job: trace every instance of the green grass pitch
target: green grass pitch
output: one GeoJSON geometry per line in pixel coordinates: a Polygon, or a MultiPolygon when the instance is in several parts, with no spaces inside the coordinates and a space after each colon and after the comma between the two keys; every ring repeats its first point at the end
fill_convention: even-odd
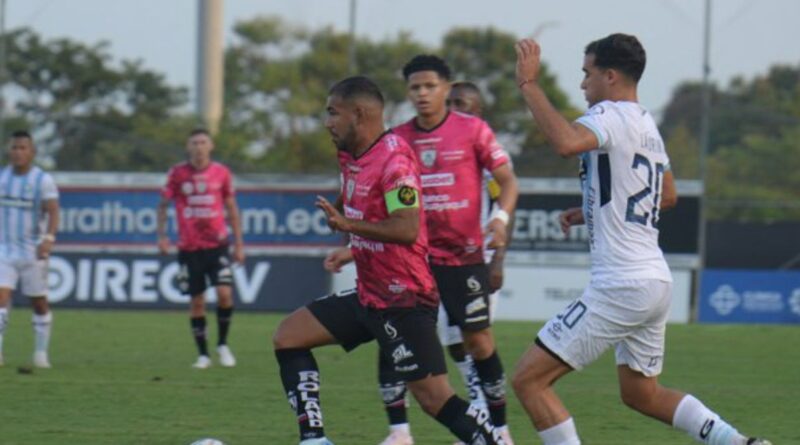
{"type": "MultiPolygon", "coordinates": [[[[189,368],[195,357],[187,315],[175,312],[137,312],[56,310],[51,352],[52,370],[36,370],[31,374],[18,373],[18,368],[29,364],[33,345],[29,308],[14,308],[4,344],[6,365],[0,369],[0,445],[72,444],[157,444],[182,445],[204,437],[219,438],[229,445],[263,444],[288,445],[297,444],[296,422],[285,400],[269,340],[281,316],[273,314],[236,314],[230,340],[240,365],[229,370],[216,366],[203,372],[189,368]]],[[[668,328],[666,364],[661,382],[693,393],[745,433],[764,435],[778,445],[800,444],[798,409],[800,393],[800,329],[796,326],[723,326],[691,325],[668,328]]],[[[324,347],[315,352],[322,374],[322,400],[328,436],[338,445],[376,445],[388,430],[376,384],[376,349],[371,343],[348,355],[337,347],[324,347]]],[[[619,400],[612,354],[607,353],[598,363],[559,382],[557,390],[573,413],[585,445],[635,444],[692,444],[692,440],[680,432],[630,411],[619,400]]],[[[540,324],[502,321],[494,327],[508,374],[533,338],[540,324]]],[[[425,416],[413,402],[409,412],[417,445],[452,445],[453,439],[445,429],[425,416]]],[[[509,420],[517,445],[540,443],[516,399],[509,395],[509,420]]],[[[214,316],[209,317],[211,342],[216,338],[214,316]]],[[[456,389],[464,394],[458,376],[450,374],[456,389]]]]}

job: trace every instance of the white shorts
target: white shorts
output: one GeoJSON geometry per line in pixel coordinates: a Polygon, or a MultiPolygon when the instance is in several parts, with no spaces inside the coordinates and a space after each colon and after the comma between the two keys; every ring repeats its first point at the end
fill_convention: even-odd
{"type": "MultiPolygon", "coordinates": [[[[437,324],[437,330],[440,341],[443,346],[449,346],[461,343],[463,343],[463,339],[459,325],[449,325],[449,319],[443,305],[440,304],[439,308],[437,324]]],[[[489,297],[489,313],[490,321],[493,321],[499,299],[499,291],[492,293],[489,297]]]]}
{"type": "Polygon", "coordinates": [[[16,289],[17,281],[21,282],[20,290],[24,296],[35,297],[46,296],[48,288],[47,284],[48,274],[48,260],[10,260],[0,259],[0,288],[16,289]]]}
{"type": "Polygon", "coordinates": [[[606,349],[615,345],[617,365],[626,365],[650,378],[661,373],[663,362],[666,322],[670,311],[672,283],[653,279],[621,280],[612,283],[590,283],[581,297],[574,301],[562,312],[547,322],[538,334],[539,340],[554,354],[574,369],[579,370],[599,358],[606,349]]]}

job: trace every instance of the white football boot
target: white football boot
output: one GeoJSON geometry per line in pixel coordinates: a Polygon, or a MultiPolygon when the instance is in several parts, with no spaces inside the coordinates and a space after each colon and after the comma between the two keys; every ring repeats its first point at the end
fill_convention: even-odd
{"type": "Polygon", "coordinates": [[[46,351],[35,351],[33,357],[33,365],[38,368],[43,368],[47,369],[52,367],[49,361],[48,354],[46,351]]]}
{"type": "Polygon", "coordinates": [[[193,368],[198,369],[206,369],[212,366],[212,362],[209,356],[204,355],[200,355],[197,359],[197,360],[192,366],[193,368]]]}
{"type": "Polygon", "coordinates": [[[219,358],[220,364],[224,367],[234,367],[236,364],[236,360],[229,347],[225,344],[217,346],[217,351],[219,358]]]}
{"type": "Polygon", "coordinates": [[[379,445],[413,445],[414,443],[413,439],[410,433],[405,431],[399,430],[395,430],[390,433],[379,445]]]}

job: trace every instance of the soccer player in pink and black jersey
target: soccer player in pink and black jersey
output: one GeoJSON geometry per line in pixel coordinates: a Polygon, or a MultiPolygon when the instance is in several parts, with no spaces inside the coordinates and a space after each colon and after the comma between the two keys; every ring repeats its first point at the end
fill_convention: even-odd
{"type": "Polygon", "coordinates": [[[325,259],[335,267],[354,259],[358,278],[357,288],[316,300],[285,318],[274,335],[273,344],[286,394],[298,418],[301,445],[330,445],[331,441],[325,436],[319,395],[321,387],[319,369],[310,349],[336,343],[348,351],[373,340],[378,342],[381,354],[391,363],[392,369],[405,381],[424,411],[448,428],[456,437],[468,444],[505,445],[485,414],[456,396],[447,379],[444,355],[436,333],[436,316],[439,298],[427,260],[428,240],[424,213],[420,210],[421,182],[415,155],[405,141],[383,127],[383,95],[376,85],[367,78],[358,76],[345,79],[333,86],[328,96],[326,125],[339,152],[339,163],[343,180],[341,196],[334,206],[321,196],[316,204],[326,213],[330,228],[350,235],[350,255],[325,259]]]}
{"type": "Polygon", "coordinates": [[[232,367],[237,363],[226,341],[231,323],[234,303],[232,290],[233,277],[229,255],[229,235],[226,223],[226,214],[233,232],[233,261],[240,264],[244,262],[243,241],[231,175],[227,167],[210,159],[214,145],[210,135],[205,129],[195,129],[190,133],[187,143],[189,160],[175,166],[169,171],[166,185],[162,189],[160,202],[158,206],[158,246],[162,254],[168,253],[170,241],[166,234],[167,210],[170,201],[174,201],[179,232],[178,259],[180,264],[179,283],[182,292],[191,296],[190,313],[191,328],[199,353],[198,358],[193,367],[199,369],[208,368],[212,363],[209,355],[206,337],[205,292],[209,281],[215,288],[218,300],[217,309],[218,339],[217,350],[221,366],[232,367]]]}
{"type": "MultiPolygon", "coordinates": [[[[473,358],[492,420],[507,444],[512,443],[506,422],[506,403],[505,376],[491,330],[489,272],[484,259],[484,236],[491,238],[488,248],[504,247],[507,240],[507,225],[516,205],[518,190],[516,178],[510,166],[510,158],[497,141],[493,132],[486,122],[478,117],[448,110],[446,101],[450,92],[450,69],[440,57],[420,54],[407,63],[403,69],[408,96],[418,113],[413,119],[395,128],[395,132],[410,144],[420,165],[423,191],[423,203],[430,240],[430,263],[448,318],[461,329],[466,350],[473,358]],[[501,189],[496,208],[484,230],[481,221],[483,170],[489,170],[501,189]]],[[[405,396],[402,383],[384,360],[380,365],[379,381],[391,428],[384,445],[406,445],[412,443],[405,414],[405,396]]]]}

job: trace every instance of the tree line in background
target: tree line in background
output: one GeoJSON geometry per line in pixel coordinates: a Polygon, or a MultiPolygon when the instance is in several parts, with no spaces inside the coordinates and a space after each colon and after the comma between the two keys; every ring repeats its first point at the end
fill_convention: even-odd
{"type": "MultiPolygon", "coordinates": [[[[185,137],[199,120],[189,109],[188,89],[169,85],[164,76],[143,66],[141,62],[113,60],[107,43],[88,45],[67,39],[45,40],[30,29],[20,29],[6,34],[8,74],[5,88],[6,110],[11,110],[3,119],[6,131],[15,128],[32,128],[48,166],[64,171],[163,171],[184,157],[185,137]]],[[[349,35],[330,28],[310,29],[272,17],[259,17],[236,24],[236,40],[225,52],[225,114],[217,138],[216,156],[240,173],[335,173],[334,148],[322,124],[328,87],[349,74],[349,35]]],[[[753,79],[735,79],[727,88],[713,87],[712,99],[711,143],[708,162],[708,185],[712,219],[771,221],[800,219],[800,60],[796,66],[772,66],[766,74],[753,79]]],[[[434,52],[449,61],[457,80],[471,80],[483,88],[487,103],[485,117],[513,156],[519,176],[544,177],[576,176],[578,163],[554,156],[527,112],[514,80],[515,56],[513,45],[518,37],[493,28],[455,28],[446,33],[438,47],[427,47],[406,33],[379,41],[357,37],[355,55],[358,72],[367,74],[381,86],[387,99],[387,123],[397,125],[414,114],[406,100],[401,68],[413,55],[434,52]]],[[[676,177],[683,179],[698,178],[701,87],[696,81],[678,85],[665,109],[657,113],[676,177]]],[[[563,88],[545,65],[543,73],[544,88],[556,107],[569,118],[578,117],[583,106],[570,103],[563,88]]]]}

